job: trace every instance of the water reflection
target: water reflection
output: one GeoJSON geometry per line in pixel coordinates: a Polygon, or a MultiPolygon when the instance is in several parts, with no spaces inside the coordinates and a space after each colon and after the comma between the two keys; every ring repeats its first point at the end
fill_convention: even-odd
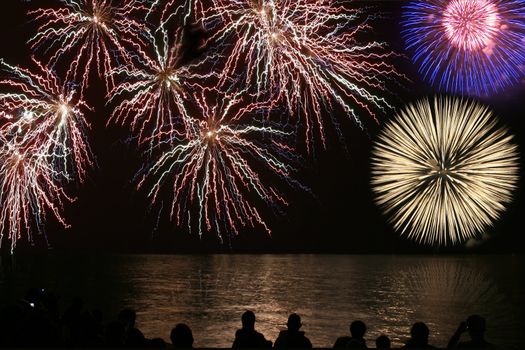
{"type": "Polygon", "coordinates": [[[471,313],[479,313],[487,317],[490,330],[487,337],[500,345],[512,345],[520,336],[518,318],[522,317],[485,269],[485,265],[493,263],[482,259],[446,257],[442,258],[386,256],[277,256],[142,256],[128,257],[128,261],[121,265],[120,275],[127,279],[132,288],[123,303],[137,309],[139,325],[147,336],[167,336],[172,326],[180,321],[192,326],[197,346],[231,347],[235,330],[240,327],[240,314],[249,308],[257,314],[257,329],[273,340],[285,325],[289,313],[296,312],[302,316],[305,330],[315,346],[331,347],[337,336],[348,334],[348,325],[354,318],[367,322],[369,345],[373,345],[373,339],[383,333],[390,335],[394,346],[401,346],[407,338],[411,324],[417,321],[425,321],[431,330],[431,343],[444,347],[458,323],[471,313]]]}
{"type": "MultiPolygon", "coordinates": [[[[519,334],[515,314],[511,304],[506,301],[505,295],[498,287],[494,280],[484,271],[482,266],[477,266],[470,260],[449,257],[445,258],[429,258],[421,259],[414,264],[402,268],[398,271],[396,296],[397,300],[387,300],[385,307],[390,318],[404,321],[404,325],[397,329],[391,329],[392,321],[384,326],[384,332],[388,334],[400,334],[408,335],[411,323],[418,321],[424,321],[431,330],[431,340],[438,346],[446,346],[448,339],[455,330],[461,321],[471,314],[480,314],[486,316],[489,321],[489,327],[488,338],[497,343],[508,343],[512,338],[506,336],[519,334]]],[[[398,344],[406,341],[406,337],[392,337],[398,344]]]]}
{"type": "Polygon", "coordinates": [[[29,287],[38,286],[58,291],[65,306],[74,296],[81,296],[88,306],[104,310],[106,320],[113,319],[121,308],[130,307],[137,310],[139,326],[147,337],[162,337],[168,341],[171,328],[181,321],[192,327],[196,347],[227,347],[232,344],[235,330],[240,327],[240,315],[249,308],[257,314],[257,328],[273,341],[280,330],[284,329],[288,315],[294,311],[302,315],[303,327],[315,347],[331,347],[338,336],[345,335],[352,320],[361,319],[367,324],[369,331],[366,336],[369,346],[373,346],[373,340],[383,332],[391,338],[394,346],[401,346],[408,337],[410,326],[417,321],[424,321],[431,330],[430,343],[444,347],[460,321],[470,314],[478,313],[486,317],[488,324],[487,340],[506,347],[524,342],[520,326],[525,324],[525,266],[523,257],[494,256],[466,257],[396,256],[244,255],[188,256],[47,256],[27,257],[17,263],[17,276],[12,282],[0,281],[0,301],[22,296],[29,287]]]}

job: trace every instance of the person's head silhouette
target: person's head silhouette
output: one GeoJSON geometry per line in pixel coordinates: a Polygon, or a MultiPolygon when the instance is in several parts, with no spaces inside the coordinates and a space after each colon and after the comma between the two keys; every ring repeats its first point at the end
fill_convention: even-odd
{"type": "Polygon", "coordinates": [[[118,320],[124,323],[125,326],[127,330],[131,329],[135,327],[136,316],[136,312],[134,310],[130,309],[124,309],[119,313],[118,318],[118,320]]]}
{"type": "Polygon", "coordinates": [[[243,329],[252,330],[254,329],[255,321],[255,314],[251,311],[248,310],[242,314],[241,320],[243,329]]]}
{"type": "Polygon", "coordinates": [[[414,341],[418,344],[428,344],[429,330],[425,323],[421,322],[415,322],[411,329],[411,336],[414,341]]]}
{"type": "Polygon", "coordinates": [[[366,326],[364,322],[359,320],[358,320],[351,322],[350,328],[350,332],[352,337],[355,338],[363,338],[366,332],[366,326]]]}
{"type": "Polygon", "coordinates": [[[288,320],[287,325],[289,331],[298,331],[301,327],[302,326],[301,319],[299,315],[295,313],[293,313],[289,316],[288,320]]]}
{"type": "Polygon", "coordinates": [[[471,315],[466,319],[467,327],[468,331],[471,338],[483,338],[485,331],[486,324],[484,318],[478,315],[471,315]]]}
{"type": "Polygon", "coordinates": [[[391,343],[389,338],[385,335],[382,335],[377,338],[376,339],[376,348],[379,349],[390,349],[391,347],[391,343]]]}
{"type": "Polygon", "coordinates": [[[182,323],[178,323],[172,330],[170,335],[170,339],[174,347],[179,348],[192,348],[194,340],[190,327],[182,323]]]}

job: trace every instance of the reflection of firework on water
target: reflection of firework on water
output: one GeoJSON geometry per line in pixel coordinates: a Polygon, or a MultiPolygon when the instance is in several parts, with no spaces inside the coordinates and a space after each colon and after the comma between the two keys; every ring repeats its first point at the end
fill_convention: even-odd
{"type": "Polygon", "coordinates": [[[82,182],[85,177],[87,168],[93,164],[91,151],[84,132],[89,126],[84,117],[84,110],[89,109],[87,105],[70,85],[62,85],[50,69],[46,68],[34,61],[42,71],[41,75],[34,74],[28,70],[9,65],[0,60],[0,67],[9,74],[8,78],[0,80],[0,85],[6,93],[0,93],[0,117],[5,118],[6,122],[1,127],[1,132],[6,135],[24,132],[41,154],[45,154],[45,161],[54,168],[57,179],[69,181],[76,177],[82,182]]]}
{"type": "MultiPolygon", "coordinates": [[[[322,116],[324,109],[342,108],[351,119],[362,127],[361,115],[370,115],[376,120],[377,114],[390,106],[377,92],[385,90],[385,80],[390,76],[399,76],[392,65],[385,63],[394,54],[385,50],[386,43],[371,41],[360,42],[360,35],[371,28],[370,22],[374,20],[374,15],[366,15],[362,9],[347,9],[342,2],[321,0],[264,0],[260,1],[240,0],[213,0],[214,6],[207,7],[199,15],[205,26],[213,28],[214,33],[209,42],[216,41],[224,45],[225,65],[221,81],[222,85],[228,85],[240,79],[244,85],[253,87],[258,96],[284,102],[292,114],[301,115],[304,120],[306,143],[309,150],[313,135],[318,133],[324,146],[327,140],[322,116]]],[[[338,122],[334,120],[337,129],[338,122]]]]}
{"type": "MultiPolygon", "coordinates": [[[[421,300],[425,305],[420,308],[432,314],[432,299],[448,299],[452,305],[458,305],[460,301],[467,300],[478,308],[481,306],[493,305],[503,301],[504,297],[499,294],[494,282],[489,278],[478,268],[473,268],[457,260],[439,259],[439,258],[413,264],[405,270],[400,272],[400,280],[407,291],[418,291],[417,295],[410,296],[421,300]]],[[[472,305],[462,305],[466,309],[464,315],[468,316],[468,312],[473,313],[477,309],[472,309],[472,305]]]]}
{"type": "Polygon", "coordinates": [[[407,302],[414,310],[413,318],[426,320],[434,335],[448,341],[450,334],[458,324],[472,314],[479,314],[487,318],[487,338],[502,347],[509,348],[517,341],[513,335],[521,326],[513,309],[514,305],[507,290],[502,289],[492,274],[491,267],[500,264],[507,267],[513,263],[509,260],[496,257],[494,261],[480,260],[449,258],[432,258],[419,261],[411,264],[397,273],[395,280],[403,289],[407,302]],[[438,300],[446,300],[446,305],[450,305],[450,311],[444,312],[438,300]]]}
{"type": "MultiPolygon", "coordinates": [[[[407,335],[413,322],[423,320],[430,327],[432,344],[437,345],[447,344],[452,333],[461,320],[472,314],[487,315],[492,335],[498,335],[500,339],[505,339],[500,331],[512,335],[517,326],[511,307],[512,303],[487,271],[487,267],[494,267],[493,261],[481,260],[478,265],[474,260],[454,257],[427,257],[423,260],[419,257],[397,257],[385,259],[384,279],[378,280],[377,288],[372,288],[370,298],[379,302],[373,304],[373,312],[379,320],[379,329],[371,332],[370,337],[382,334],[392,334],[391,339],[393,347],[401,347],[405,344],[407,335]]],[[[497,344],[504,345],[498,340],[497,344]]],[[[491,341],[496,339],[490,336],[491,341]]]]}
{"type": "Polygon", "coordinates": [[[504,208],[504,204],[510,202],[517,180],[518,162],[517,147],[511,143],[512,136],[497,126],[497,121],[486,107],[472,102],[449,98],[437,98],[433,101],[423,100],[404,109],[395,121],[387,123],[374,148],[372,159],[372,183],[377,202],[390,216],[395,229],[420,243],[442,245],[459,243],[475,236],[499,217],[504,208]]]}
{"type": "Polygon", "coordinates": [[[138,133],[139,143],[143,143],[146,139],[154,145],[165,135],[174,132],[177,127],[189,118],[185,104],[189,98],[190,79],[195,77],[194,81],[201,81],[209,78],[209,75],[200,76],[191,72],[195,65],[180,66],[182,57],[181,49],[182,34],[180,29],[174,37],[175,43],[171,46],[168,32],[161,28],[156,32],[161,36],[160,40],[150,35],[150,45],[152,52],[148,54],[147,49],[137,52],[137,59],[133,59],[133,64],[121,67],[112,71],[112,75],[123,79],[115,88],[108,93],[109,100],[123,96],[130,95],[130,97],[121,102],[113,111],[111,118],[116,123],[129,123],[133,132],[138,133]]]}
{"type": "Polygon", "coordinates": [[[66,81],[81,81],[82,88],[86,87],[89,81],[91,68],[95,66],[99,77],[104,78],[108,89],[114,85],[111,75],[107,74],[113,68],[124,62],[129,62],[129,55],[126,46],[132,47],[136,46],[136,42],[140,42],[145,26],[131,17],[134,12],[142,10],[142,0],[136,0],[125,1],[121,4],[113,5],[112,0],[61,0],[63,7],[56,9],[39,9],[30,12],[37,22],[41,22],[38,32],[29,42],[32,48],[42,52],[51,67],[58,68],[64,64],[67,68],[66,81]]]}
{"type": "Polygon", "coordinates": [[[237,234],[242,227],[261,225],[269,234],[270,231],[257,208],[251,203],[255,200],[263,202],[275,209],[288,204],[274,186],[264,182],[257,168],[264,164],[266,172],[272,173],[289,181],[291,167],[285,163],[293,150],[278,141],[288,134],[274,128],[240,124],[245,116],[257,113],[262,106],[255,104],[246,104],[241,94],[223,96],[221,101],[211,105],[203,95],[196,95],[199,118],[189,118],[186,134],[182,140],[176,132],[165,142],[169,147],[146,173],[140,182],[139,187],[150,187],[149,196],[153,202],[160,201],[162,187],[171,186],[173,191],[170,207],[170,217],[179,226],[187,223],[190,230],[195,222],[198,226],[199,235],[203,235],[203,230],[216,232],[222,239],[225,233],[237,234]]]}
{"type": "Polygon", "coordinates": [[[525,0],[431,0],[429,1],[412,1],[405,7],[404,22],[404,37],[408,48],[413,54],[413,61],[418,64],[420,73],[431,83],[446,91],[475,95],[485,95],[499,91],[520,81],[524,74],[525,56],[525,0]]]}

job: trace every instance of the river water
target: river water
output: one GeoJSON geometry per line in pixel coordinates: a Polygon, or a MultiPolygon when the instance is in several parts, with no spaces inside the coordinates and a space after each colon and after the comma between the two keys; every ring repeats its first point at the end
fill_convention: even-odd
{"type": "Polygon", "coordinates": [[[63,308],[74,296],[81,296],[89,307],[102,309],[107,320],[113,319],[121,308],[130,307],[137,311],[137,325],[147,337],[161,337],[168,341],[171,328],[178,322],[187,323],[192,328],[196,347],[231,347],[235,330],[240,327],[240,316],[247,309],[254,310],[257,318],[256,328],[273,341],[285,324],[289,313],[296,312],[302,316],[304,331],[316,347],[331,347],[338,336],[347,335],[350,321],[361,318],[367,325],[368,346],[374,346],[374,339],[381,334],[389,335],[394,346],[401,346],[407,339],[411,323],[424,321],[430,329],[430,343],[443,348],[459,323],[470,314],[477,313],[487,318],[488,341],[499,345],[516,348],[524,342],[525,308],[525,256],[515,256],[307,255],[91,255],[66,256],[50,254],[51,255],[16,257],[14,279],[9,282],[0,281],[0,298],[5,303],[23,295],[29,287],[43,287],[58,292],[63,308]]]}

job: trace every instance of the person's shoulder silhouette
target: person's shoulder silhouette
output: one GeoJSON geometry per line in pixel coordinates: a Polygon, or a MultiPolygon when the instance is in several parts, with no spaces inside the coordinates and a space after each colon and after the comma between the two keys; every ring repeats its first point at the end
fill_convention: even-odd
{"type": "Polygon", "coordinates": [[[333,348],[367,348],[366,343],[364,336],[366,332],[366,326],[364,322],[359,320],[351,322],[350,327],[350,332],[351,336],[347,336],[339,337],[334,344],[333,348]]]}
{"type": "Polygon", "coordinates": [[[126,337],[125,339],[126,331],[125,326],[122,322],[118,321],[112,321],[106,326],[105,337],[105,346],[114,348],[123,347],[125,343],[126,337]]]}
{"type": "Polygon", "coordinates": [[[425,323],[421,322],[417,322],[412,325],[411,331],[411,338],[407,342],[403,348],[414,348],[419,349],[432,348],[436,348],[429,344],[428,340],[430,332],[428,328],[425,323]]]}
{"type": "Polygon", "coordinates": [[[287,324],[287,330],[281,331],[279,335],[274,344],[274,348],[312,348],[312,345],[309,339],[305,336],[305,332],[299,330],[302,325],[301,321],[300,316],[294,313],[289,316],[287,324]]]}
{"type": "Polygon", "coordinates": [[[119,312],[118,319],[125,327],[125,345],[131,347],[143,347],[146,343],[146,339],[142,332],[137,328],[135,327],[136,321],[136,312],[132,309],[124,309],[119,312]]]}
{"type": "Polygon", "coordinates": [[[348,343],[351,341],[351,337],[349,336],[343,336],[338,338],[334,344],[333,348],[346,348],[348,343]]]}
{"type": "Polygon", "coordinates": [[[243,313],[241,318],[242,324],[242,328],[237,330],[235,335],[235,339],[232,345],[232,348],[271,348],[272,342],[265,339],[264,335],[260,333],[255,330],[255,314],[251,311],[247,311],[243,313]]]}

